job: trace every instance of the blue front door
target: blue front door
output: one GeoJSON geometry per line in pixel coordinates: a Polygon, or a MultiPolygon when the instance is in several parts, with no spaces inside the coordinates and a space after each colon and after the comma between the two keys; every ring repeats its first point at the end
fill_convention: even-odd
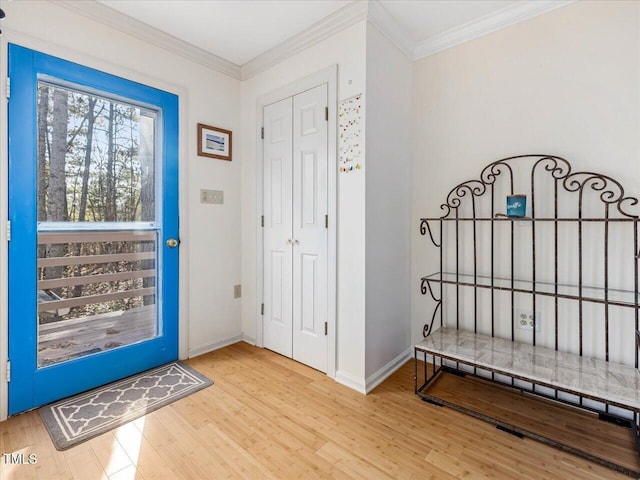
{"type": "Polygon", "coordinates": [[[178,344],[178,98],[172,94],[12,44],[9,48],[9,75],[12,87],[9,102],[9,216],[11,231],[9,246],[9,357],[10,363],[9,414],[18,413],[177,359],[178,344]]]}

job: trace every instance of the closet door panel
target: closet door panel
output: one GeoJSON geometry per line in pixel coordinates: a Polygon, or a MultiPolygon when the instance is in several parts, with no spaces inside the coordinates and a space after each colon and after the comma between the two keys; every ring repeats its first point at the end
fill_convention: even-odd
{"type": "Polygon", "coordinates": [[[264,149],[263,154],[264,204],[263,252],[264,264],[264,314],[263,318],[264,346],[269,349],[288,357],[292,357],[292,296],[293,292],[292,237],[293,205],[292,188],[292,97],[264,107],[264,149]]]}
{"type": "Polygon", "coordinates": [[[323,84],[293,97],[293,310],[293,358],[314,368],[327,372],[327,338],[325,334],[325,323],[327,319],[327,249],[328,233],[325,223],[328,205],[328,193],[327,122],[325,116],[325,109],[327,105],[327,85],[323,84]]]}

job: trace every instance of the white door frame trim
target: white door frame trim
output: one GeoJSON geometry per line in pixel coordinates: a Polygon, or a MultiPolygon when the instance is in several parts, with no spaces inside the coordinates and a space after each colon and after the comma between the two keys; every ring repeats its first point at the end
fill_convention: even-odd
{"type": "Polygon", "coordinates": [[[336,365],[336,341],[337,253],[337,118],[337,82],[338,66],[334,64],[329,67],[284,86],[274,91],[261,96],[257,99],[256,110],[256,191],[257,213],[256,226],[257,230],[256,241],[257,274],[256,279],[256,346],[263,347],[263,317],[261,311],[263,300],[263,276],[264,272],[263,253],[263,233],[261,223],[263,212],[263,149],[261,135],[263,124],[263,108],[268,105],[326,83],[328,87],[328,211],[329,218],[328,227],[328,289],[327,293],[328,351],[327,376],[335,379],[336,365]]]}

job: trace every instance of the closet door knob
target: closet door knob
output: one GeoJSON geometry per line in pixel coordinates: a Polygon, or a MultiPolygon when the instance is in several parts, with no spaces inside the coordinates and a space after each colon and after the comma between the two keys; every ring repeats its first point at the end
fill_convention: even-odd
{"type": "Polygon", "coordinates": [[[300,242],[296,239],[292,242],[296,245],[300,244],[298,243],[300,242]]]}

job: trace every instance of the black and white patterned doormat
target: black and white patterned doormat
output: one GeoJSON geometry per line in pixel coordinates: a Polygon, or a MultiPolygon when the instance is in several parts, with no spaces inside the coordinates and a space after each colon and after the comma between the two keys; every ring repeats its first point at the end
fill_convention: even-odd
{"type": "Polygon", "coordinates": [[[174,362],[40,408],[39,412],[56,448],[62,451],[151,412],[213,384],[210,380],[181,362],[174,362]]]}

